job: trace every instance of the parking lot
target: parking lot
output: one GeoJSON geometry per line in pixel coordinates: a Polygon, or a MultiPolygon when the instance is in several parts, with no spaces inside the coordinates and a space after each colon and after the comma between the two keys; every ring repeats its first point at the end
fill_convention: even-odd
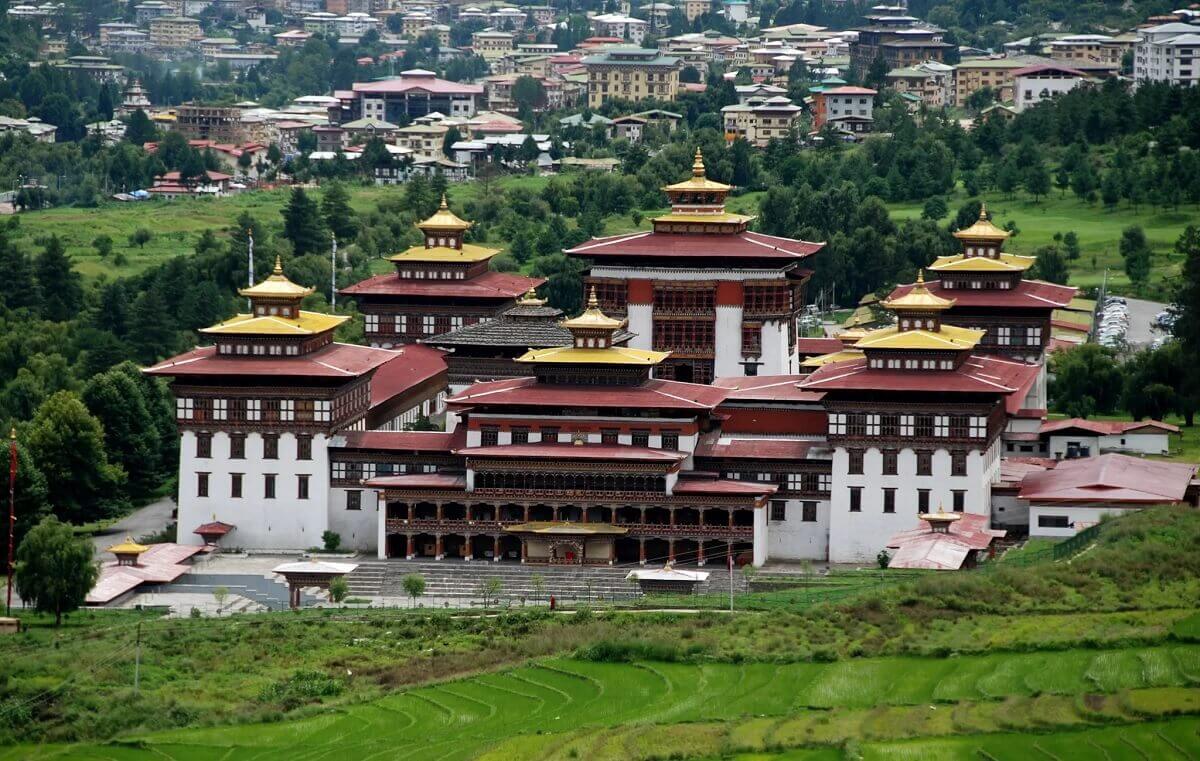
{"type": "Polygon", "coordinates": [[[1104,305],[1096,326],[1095,339],[1098,343],[1115,348],[1125,345],[1137,349],[1151,346],[1155,341],[1168,335],[1168,331],[1156,325],[1156,320],[1170,305],[1162,303],[1122,297],[1109,297],[1109,301],[1104,305]]]}

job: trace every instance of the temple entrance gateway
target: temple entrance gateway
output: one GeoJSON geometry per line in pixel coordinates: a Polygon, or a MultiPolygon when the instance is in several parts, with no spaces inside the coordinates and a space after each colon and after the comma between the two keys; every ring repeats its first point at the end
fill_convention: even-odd
{"type": "Polygon", "coordinates": [[[577,523],[547,521],[516,524],[506,527],[507,531],[520,539],[522,562],[558,565],[612,565],[616,560],[614,541],[626,533],[626,528],[603,523],[577,523]]]}

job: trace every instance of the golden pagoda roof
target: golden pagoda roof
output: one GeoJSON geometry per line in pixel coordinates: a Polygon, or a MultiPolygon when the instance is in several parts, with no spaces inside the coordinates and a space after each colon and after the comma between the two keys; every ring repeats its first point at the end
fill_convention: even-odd
{"type": "Polygon", "coordinates": [[[985,331],[942,324],[938,330],[913,329],[902,330],[897,326],[891,326],[872,331],[855,344],[855,349],[932,350],[960,351],[974,348],[985,335],[985,331]]]}
{"type": "Polygon", "coordinates": [[[200,329],[199,333],[222,335],[253,335],[298,336],[319,334],[335,328],[351,318],[349,316],[300,311],[298,318],[289,318],[278,315],[239,314],[214,326],[200,329]]]}
{"type": "Polygon", "coordinates": [[[454,248],[443,246],[426,247],[422,246],[415,246],[388,258],[390,262],[430,262],[434,263],[463,262],[470,263],[488,260],[498,254],[500,250],[464,243],[458,248],[454,248]]]}
{"type": "Polygon", "coordinates": [[[669,356],[670,352],[663,352],[611,346],[606,348],[553,347],[545,349],[531,349],[515,360],[519,362],[532,363],[599,364],[612,365],[630,365],[651,366],[659,364],[669,356]]]}
{"type": "Polygon", "coordinates": [[[240,295],[251,298],[257,297],[268,298],[302,298],[314,292],[314,288],[301,286],[293,282],[284,275],[281,264],[281,259],[277,256],[272,274],[264,280],[253,286],[238,290],[240,295]]]}
{"type": "Polygon", "coordinates": [[[464,231],[471,227],[472,223],[463,220],[449,210],[446,196],[443,194],[439,208],[432,216],[416,225],[421,230],[435,230],[464,231]]]}
{"type": "Polygon", "coordinates": [[[539,298],[536,291],[535,287],[531,286],[527,292],[517,301],[517,304],[525,306],[542,306],[548,303],[546,299],[539,298]]]}
{"type": "Polygon", "coordinates": [[[1011,236],[1009,232],[997,227],[991,222],[986,210],[986,204],[981,204],[980,214],[977,221],[965,229],[954,232],[953,235],[961,240],[989,240],[1002,241],[1011,236]]]}
{"type": "Polygon", "coordinates": [[[672,212],[652,219],[656,222],[679,222],[699,224],[709,223],[726,224],[748,223],[756,217],[730,212],[722,212],[715,214],[689,213],[676,213],[672,212]]]}
{"type": "Polygon", "coordinates": [[[844,343],[843,345],[851,346],[857,343],[857,341],[867,335],[869,331],[863,328],[856,327],[841,331],[833,337],[844,343]]]}
{"type": "Polygon", "coordinates": [[[707,178],[701,150],[697,147],[692,170],[692,177],[684,181],[664,186],[663,191],[730,191],[732,186],[710,180],[707,178]]]}
{"type": "Polygon", "coordinates": [[[605,329],[616,330],[626,325],[625,321],[609,317],[600,309],[595,287],[590,292],[586,310],[577,317],[564,320],[560,322],[560,326],[569,330],[576,329],[605,329]]]}
{"type": "Polygon", "coordinates": [[[149,546],[140,544],[136,542],[128,535],[124,542],[108,547],[106,551],[116,554],[140,554],[148,550],[149,546]]]}
{"type": "Polygon", "coordinates": [[[961,519],[962,515],[958,513],[946,513],[943,506],[940,504],[936,513],[930,512],[918,514],[918,518],[932,524],[947,524],[952,523],[961,519]]]}
{"type": "Polygon", "coordinates": [[[941,311],[951,308],[956,300],[942,298],[930,292],[924,282],[923,271],[919,271],[917,282],[910,291],[902,296],[881,302],[884,307],[897,312],[912,311],[941,311]]]}
{"type": "Polygon", "coordinates": [[[1036,262],[1036,257],[1024,256],[1007,253],[1000,253],[998,259],[984,256],[968,256],[961,254],[949,256],[938,257],[929,269],[938,272],[1011,272],[1028,270],[1036,262]]]}
{"type": "Polygon", "coordinates": [[[862,351],[855,348],[847,348],[839,351],[823,355],[808,357],[800,363],[800,366],[806,368],[818,368],[825,365],[855,359],[859,359],[864,356],[862,351]]]}

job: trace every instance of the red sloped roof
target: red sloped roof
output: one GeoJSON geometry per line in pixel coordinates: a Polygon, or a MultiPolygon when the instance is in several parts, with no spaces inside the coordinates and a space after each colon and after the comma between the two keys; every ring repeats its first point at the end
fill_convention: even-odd
{"type": "Polygon", "coordinates": [[[434,297],[492,299],[515,298],[544,283],[545,279],[498,272],[487,272],[477,277],[464,281],[436,280],[403,280],[393,273],[381,274],[339,290],[339,294],[349,296],[370,295],[393,296],[425,296],[434,297]]]}
{"type": "Polygon", "coordinates": [[[1025,397],[1038,375],[1038,366],[984,355],[972,355],[955,371],[870,369],[864,357],[831,364],[819,368],[799,384],[803,388],[814,390],[841,390],[914,391],[949,393],[992,393],[1005,395],[1008,412],[1013,413],[1022,408],[1025,397]]]}
{"type": "Polygon", "coordinates": [[[1079,418],[1045,421],[1039,429],[1039,434],[1048,434],[1065,430],[1080,430],[1099,435],[1116,435],[1146,429],[1151,429],[1157,432],[1168,433],[1179,433],[1180,429],[1176,426],[1155,420],[1137,421],[1114,421],[1090,420],[1079,418]]]}
{"type": "Polygon", "coordinates": [[[142,370],[147,374],[173,377],[230,375],[263,376],[351,378],[363,375],[385,364],[399,355],[398,351],[346,344],[334,343],[306,355],[291,357],[271,357],[217,356],[215,346],[199,347],[142,370]]]}
{"type": "Polygon", "coordinates": [[[721,479],[679,478],[671,492],[675,495],[706,494],[725,495],[767,495],[775,493],[778,488],[775,484],[747,482],[721,479]]]}
{"type": "Polygon", "coordinates": [[[228,533],[236,527],[232,524],[225,523],[220,521],[213,521],[199,526],[192,532],[199,535],[224,535],[228,533]]]}
{"type": "Polygon", "coordinates": [[[385,476],[377,477],[367,480],[364,485],[371,488],[390,489],[439,489],[466,490],[466,476],[460,476],[437,473],[423,473],[392,476],[385,476]]]}
{"type": "Polygon", "coordinates": [[[934,533],[923,520],[921,527],[895,535],[889,541],[887,547],[897,549],[889,563],[888,568],[943,570],[955,570],[960,568],[971,552],[987,549],[994,539],[1006,536],[1006,531],[988,529],[989,516],[966,513],[962,513],[959,520],[949,524],[949,533],[934,533]]]}
{"type": "MultiPolygon", "coordinates": [[[[941,297],[954,299],[957,307],[981,307],[1051,309],[1064,308],[1077,294],[1077,288],[1035,280],[1022,280],[1015,289],[965,289],[943,288],[940,280],[931,280],[926,282],[926,287],[935,294],[941,297]]],[[[916,284],[899,285],[888,297],[894,299],[907,294],[916,284]]]]}
{"type": "Polygon", "coordinates": [[[798,353],[808,356],[818,356],[838,352],[844,348],[843,342],[836,338],[801,337],[796,340],[796,346],[798,353]]]}
{"type": "Polygon", "coordinates": [[[337,448],[383,451],[423,452],[429,453],[438,452],[449,454],[457,447],[465,442],[465,428],[458,428],[454,432],[430,431],[347,431],[341,434],[345,440],[337,448]]]}
{"type": "Polygon", "coordinates": [[[723,377],[714,379],[712,385],[729,390],[724,401],[776,401],[815,402],[825,397],[823,393],[799,389],[798,385],[805,376],[777,375],[775,376],[723,377]]]}
{"type": "Polygon", "coordinates": [[[1109,452],[1096,457],[1066,460],[1059,463],[1054,469],[1029,474],[1022,482],[1019,498],[1033,502],[1086,503],[1123,503],[1146,504],[1182,501],[1199,465],[1153,461],[1109,452]]]}
{"type": "Polygon", "coordinates": [[[447,404],[459,406],[500,406],[519,405],[557,407],[571,406],[611,408],[629,407],[712,410],[725,398],[726,390],[712,386],[655,379],[649,380],[638,386],[622,387],[540,384],[533,376],[474,384],[459,394],[447,400],[447,404]]]}
{"type": "Polygon", "coordinates": [[[701,439],[697,446],[694,454],[699,457],[771,460],[787,460],[791,461],[807,459],[810,450],[815,446],[821,446],[821,442],[779,438],[739,439],[724,437],[708,436],[701,439]]]}
{"type": "Polygon", "coordinates": [[[675,463],[685,459],[688,455],[683,452],[625,445],[552,443],[551,442],[469,447],[456,450],[456,454],[472,457],[503,458],[542,458],[633,461],[640,462],[675,463]]]}
{"type": "Polygon", "coordinates": [[[445,352],[420,344],[412,344],[395,350],[397,356],[379,367],[371,380],[371,392],[370,407],[374,408],[387,402],[395,397],[428,380],[446,372],[447,368],[444,358],[445,352]]]}
{"type": "Polygon", "coordinates": [[[641,231],[597,238],[570,249],[566,253],[597,259],[616,256],[634,256],[671,259],[702,258],[767,259],[796,260],[804,259],[822,249],[825,244],[790,239],[748,231],[732,234],[667,233],[641,231]]]}

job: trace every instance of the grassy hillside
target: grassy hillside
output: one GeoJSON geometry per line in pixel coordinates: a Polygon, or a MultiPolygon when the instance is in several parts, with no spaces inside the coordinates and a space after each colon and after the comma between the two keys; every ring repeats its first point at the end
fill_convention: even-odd
{"type": "MultiPolygon", "coordinates": [[[[1107,742],[1092,730],[1110,724],[1137,726],[1178,715],[1200,715],[1200,564],[1193,550],[1200,538],[1200,512],[1161,508],[1125,517],[1104,528],[1097,543],[1068,562],[1000,563],[997,569],[862,586],[861,593],[823,603],[778,592],[748,595],[738,601],[740,614],[513,610],[496,616],[428,610],[312,611],[208,619],[158,620],[148,613],[104,612],[76,614],[61,631],[35,616],[29,632],[0,640],[0,657],[8,666],[0,683],[0,744],[39,741],[41,746],[0,748],[0,760],[23,758],[362,758],[376,753],[399,758],[707,758],[736,753],[814,752],[834,746],[892,757],[914,740],[947,742],[946,758],[979,746],[992,754],[1014,732],[1085,733],[1063,742],[1107,742]],[[134,638],[140,620],[143,644],[141,692],[132,694],[134,638]]],[[[1195,721],[1164,724],[1150,733],[1193,738],[1180,746],[1197,755],[1195,721]]]]}
{"type": "MultiPolygon", "coordinates": [[[[1196,223],[1196,208],[1183,206],[1174,211],[1145,206],[1136,211],[1124,204],[1113,210],[1105,209],[1102,204],[1088,204],[1069,194],[1064,197],[1055,191],[1036,202],[1022,192],[1010,198],[997,191],[980,194],[994,220],[1001,225],[1011,221],[1017,225],[1019,233],[1008,241],[1006,250],[1016,253],[1029,254],[1039,247],[1054,244],[1054,234],[1073,231],[1078,235],[1082,252],[1078,259],[1069,263],[1071,272],[1070,284],[1083,288],[1100,286],[1107,268],[1109,288],[1117,292],[1135,295],[1125,272],[1118,246],[1124,228],[1135,225],[1141,226],[1153,251],[1153,269],[1146,296],[1162,299],[1180,271],[1181,259],[1173,250],[1174,243],[1187,225],[1196,223]]],[[[893,216],[899,218],[919,218],[924,203],[888,204],[893,216]]],[[[965,192],[960,189],[946,201],[952,212],[968,201],[965,192]]]]}

